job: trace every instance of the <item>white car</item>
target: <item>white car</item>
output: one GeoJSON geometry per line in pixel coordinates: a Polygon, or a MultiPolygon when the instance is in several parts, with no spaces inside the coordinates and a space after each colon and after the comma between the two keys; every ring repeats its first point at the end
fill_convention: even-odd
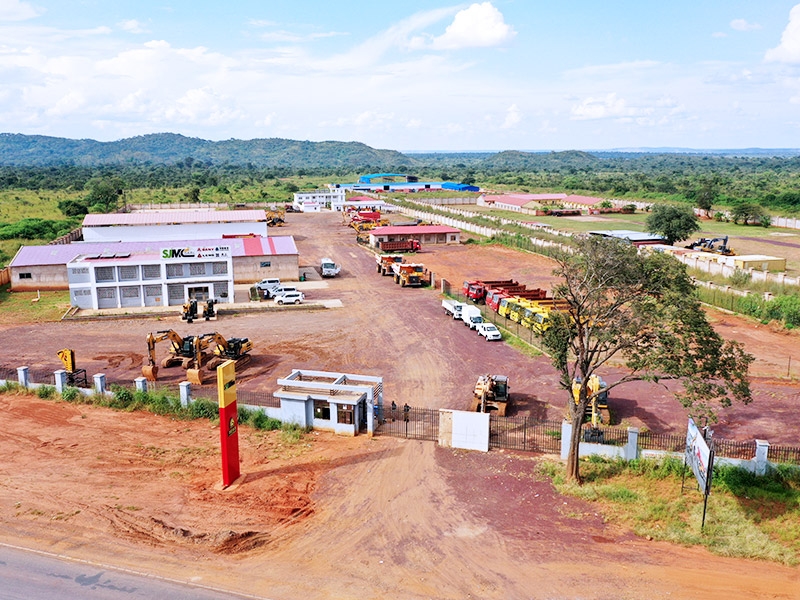
{"type": "Polygon", "coordinates": [[[502,336],[499,330],[494,324],[486,322],[478,324],[476,328],[478,334],[484,336],[487,341],[502,340],[502,336]]]}
{"type": "Polygon", "coordinates": [[[264,298],[274,298],[280,295],[290,292],[294,292],[298,291],[296,287],[279,285],[268,289],[264,293],[264,298]]]}
{"type": "Polygon", "coordinates": [[[289,291],[282,294],[275,296],[274,302],[280,305],[287,304],[300,304],[304,299],[304,293],[297,291],[289,291]]]}
{"type": "Polygon", "coordinates": [[[272,288],[282,285],[279,278],[266,278],[268,279],[263,279],[255,284],[255,286],[259,291],[266,292],[272,288]]]}

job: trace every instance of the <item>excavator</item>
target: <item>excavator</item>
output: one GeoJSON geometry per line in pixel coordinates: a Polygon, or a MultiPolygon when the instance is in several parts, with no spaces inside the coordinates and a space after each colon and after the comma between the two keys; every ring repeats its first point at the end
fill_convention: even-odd
{"type": "MultiPolygon", "coordinates": [[[[198,319],[198,301],[195,299],[190,299],[189,301],[183,304],[182,316],[181,318],[191,324],[195,319],[198,319]]],[[[216,300],[210,299],[206,301],[205,309],[203,309],[202,318],[207,321],[217,318],[217,312],[215,308],[216,300]]]]}
{"type": "Polygon", "coordinates": [[[143,376],[150,381],[157,381],[158,367],[155,350],[156,344],[164,340],[169,339],[171,343],[169,353],[160,363],[161,367],[168,368],[178,364],[187,370],[187,379],[192,383],[202,385],[203,381],[201,369],[207,357],[205,351],[208,347],[208,341],[202,336],[192,336],[182,337],[170,329],[148,334],[147,338],[148,356],[148,364],[142,367],[143,376]]]}
{"type": "Polygon", "coordinates": [[[253,346],[251,341],[247,338],[231,338],[227,339],[217,332],[203,334],[204,343],[213,347],[213,355],[206,363],[207,368],[212,371],[224,362],[228,360],[234,360],[236,369],[243,367],[249,363],[251,359],[250,352],[253,346]]]}
{"type": "Polygon", "coordinates": [[[82,369],[76,368],[76,363],[74,350],[66,348],[61,350],[57,353],[64,366],[66,373],[67,381],[67,385],[70,386],[88,387],[86,370],[82,369]]]}
{"type": "MultiPolygon", "coordinates": [[[[602,443],[604,435],[598,426],[602,423],[610,423],[610,413],[608,403],[608,394],[606,382],[596,374],[592,374],[588,380],[587,393],[591,399],[586,409],[586,415],[591,417],[591,427],[584,434],[584,441],[591,442],[598,442],[602,443]]],[[[573,395],[576,405],[580,403],[580,395],[581,379],[577,377],[573,380],[572,389],[573,395]]]]}
{"type": "Polygon", "coordinates": [[[509,382],[507,376],[501,375],[485,375],[479,377],[474,388],[471,409],[474,412],[480,412],[487,413],[495,411],[498,416],[505,416],[507,407],[510,401],[509,382]]]}
{"type": "Polygon", "coordinates": [[[706,252],[716,253],[727,256],[732,256],[736,254],[733,249],[727,246],[728,236],[710,239],[706,238],[700,238],[686,246],[688,249],[697,249],[706,252]],[[720,246],[715,246],[715,242],[721,242],[720,246]]]}

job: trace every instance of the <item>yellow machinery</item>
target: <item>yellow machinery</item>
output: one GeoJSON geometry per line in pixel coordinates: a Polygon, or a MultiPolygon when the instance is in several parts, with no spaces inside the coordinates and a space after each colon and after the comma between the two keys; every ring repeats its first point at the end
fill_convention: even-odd
{"type": "Polygon", "coordinates": [[[285,211],[275,210],[266,210],[266,222],[268,227],[275,226],[283,226],[285,222],[285,211]]]}
{"type": "MultiPolygon", "coordinates": [[[[608,392],[606,391],[607,385],[598,375],[594,374],[589,377],[587,388],[587,394],[589,395],[590,401],[586,409],[586,415],[590,416],[592,429],[597,429],[600,423],[610,423],[610,413],[608,403],[608,392]]],[[[573,395],[576,405],[580,403],[580,393],[581,381],[577,377],[573,382],[572,387],[573,395]]]]}
{"type": "Polygon", "coordinates": [[[475,385],[473,393],[473,398],[470,410],[474,412],[481,412],[485,413],[494,412],[500,416],[505,416],[507,407],[510,402],[509,382],[507,376],[501,375],[485,375],[479,377],[475,385]]]}
{"type": "Polygon", "coordinates": [[[392,267],[394,282],[401,285],[401,287],[414,287],[427,286],[431,284],[431,273],[425,268],[423,264],[417,263],[394,263],[392,267]]]}
{"type": "Polygon", "coordinates": [[[235,365],[237,370],[248,364],[251,360],[249,353],[253,347],[252,342],[247,338],[232,338],[226,339],[217,332],[204,334],[202,337],[205,343],[214,346],[213,351],[214,356],[209,359],[206,365],[208,369],[212,371],[225,361],[233,359],[236,363],[235,365]]]}
{"type": "Polygon", "coordinates": [[[160,363],[161,367],[168,368],[178,364],[187,370],[187,380],[193,383],[202,385],[203,381],[201,369],[207,356],[204,352],[208,346],[208,341],[201,336],[192,336],[182,337],[173,330],[166,330],[148,334],[147,338],[148,356],[148,364],[142,367],[143,376],[150,381],[157,381],[158,365],[156,359],[155,348],[157,343],[166,339],[171,341],[169,353],[160,363]]]}
{"type": "MultiPolygon", "coordinates": [[[[182,319],[190,323],[199,318],[198,313],[198,301],[195,299],[190,299],[189,301],[183,304],[182,319]]],[[[202,317],[205,321],[214,320],[217,318],[217,312],[215,308],[216,300],[210,299],[206,301],[205,307],[203,310],[202,317]]]]}
{"type": "Polygon", "coordinates": [[[58,351],[58,357],[63,363],[67,378],[67,385],[72,386],[79,386],[88,387],[87,375],[85,369],[80,369],[76,368],[75,354],[73,350],[66,348],[58,351]]]}

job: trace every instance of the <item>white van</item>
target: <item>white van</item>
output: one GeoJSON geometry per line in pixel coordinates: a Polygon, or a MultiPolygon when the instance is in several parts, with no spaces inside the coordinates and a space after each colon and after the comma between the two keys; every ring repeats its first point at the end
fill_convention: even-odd
{"type": "Polygon", "coordinates": [[[279,278],[266,278],[256,283],[255,286],[259,291],[264,292],[272,288],[280,285],[281,283],[279,278]]]}

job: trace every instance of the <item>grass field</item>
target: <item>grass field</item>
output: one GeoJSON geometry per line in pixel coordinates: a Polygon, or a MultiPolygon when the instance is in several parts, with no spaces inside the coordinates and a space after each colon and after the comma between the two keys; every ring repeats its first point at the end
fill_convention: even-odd
{"type": "Polygon", "coordinates": [[[30,322],[47,322],[58,321],[70,307],[69,290],[60,291],[34,292],[18,292],[10,293],[8,284],[0,288],[0,324],[16,324],[30,322]]]}

